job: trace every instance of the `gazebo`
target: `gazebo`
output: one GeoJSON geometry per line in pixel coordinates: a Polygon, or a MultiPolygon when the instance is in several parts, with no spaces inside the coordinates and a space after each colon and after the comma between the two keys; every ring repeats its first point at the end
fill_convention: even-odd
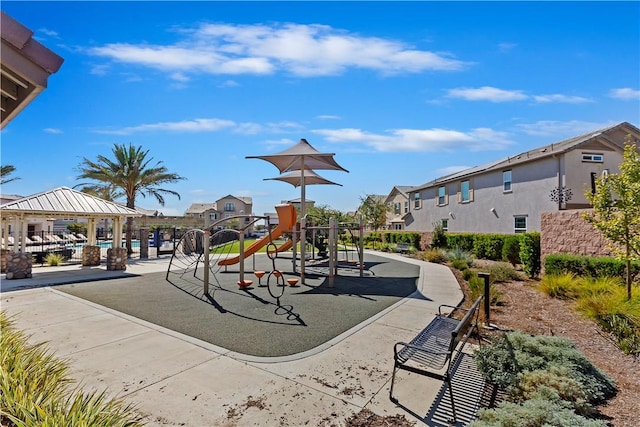
{"type": "MultiPolygon", "coordinates": [[[[102,219],[111,219],[113,223],[113,232],[112,249],[120,248],[122,239],[122,225],[126,217],[138,217],[143,215],[137,211],[110,201],[65,187],[61,187],[29,196],[0,205],[0,210],[2,226],[2,249],[9,250],[14,254],[28,254],[26,249],[27,237],[27,226],[30,219],[55,218],[74,219],[78,218],[87,219],[87,246],[93,246],[97,244],[96,234],[97,222],[102,219]],[[9,224],[11,224],[15,237],[13,247],[9,249],[9,224]]],[[[109,268],[109,263],[106,269],[124,269],[122,268],[109,268]]],[[[29,257],[28,265],[30,269],[31,262],[29,257]]],[[[7,265],[7,273],[11,267],[7,265]]]]}

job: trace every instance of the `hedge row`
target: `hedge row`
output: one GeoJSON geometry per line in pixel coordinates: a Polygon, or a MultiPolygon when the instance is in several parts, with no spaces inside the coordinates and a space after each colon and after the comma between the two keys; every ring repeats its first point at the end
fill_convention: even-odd
{"type": "Polygon", "coordinates": [[[365,243],[374,242],[372,241],[379,242],[390,244],[404,243],[408,243],[415,248],[418,249],[420,248],[421,233],[415,232],[384,232],[372,232],[365,236],[365,243]]]}
{"type": "MultiPolygon", "coordinates": [[[[552,254],[545,257],[544,262],[545,274],[558,275],[569,273],[579,276],[586,277],[625,277],[626,273],[626,265],[625,261],[609,257],[597,257],[563,254],[552,254]]],[[[631,265],[631,270],[632,278],[640,274],[640,262],[635,261],[631,265]]]]}
{"type": "Polygon", "coordinates": [[[446,246],[449,248],[457,248],[472,253],[475,258],[509,262],[514,265],[522,263],[524,271],[531,277],[535,277],[539,275],[541,267],[540,260],[540,234],[536,232],[511,235],[499,234],[478,234],[472,233],[446,234],[446,246]]]}

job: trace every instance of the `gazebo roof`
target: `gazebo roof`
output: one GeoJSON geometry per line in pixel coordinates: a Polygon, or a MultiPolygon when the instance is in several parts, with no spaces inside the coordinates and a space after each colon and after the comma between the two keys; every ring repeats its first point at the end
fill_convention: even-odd
{"type": "Polygon", "coordinates": [[[102,218],[125,217],[138,217],[143,215],[139,212],[117,203],[112,202],[66,187],[61,187],[32,195],[0,205],[0,209],[3,219],[8,219],[12,217],[53,217],[76,218],[102,218]]]}

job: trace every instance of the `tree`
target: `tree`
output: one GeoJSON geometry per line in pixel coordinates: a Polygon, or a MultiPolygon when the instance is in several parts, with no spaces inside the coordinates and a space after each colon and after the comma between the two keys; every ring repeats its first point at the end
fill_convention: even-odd
{"type": "Polygon", "coordinates": [[[361,204],[358,210],[363,217],[366,224],[370,226],[376,231],[383,227],[386,223],[387,218],[387,214],[390,210],[390,208],[381,197],[374,195],[367,195],[360,198],[361,204]]]}
{"type": "MultiPolygon", "coordinates": [[[[330,218],[335,218],[338,223],[353,221],[351,217],[341,212],[326,205],[319,205],[308,208],[306,213],[307,219],[307,226],[328,226],[330,218]]],[[[314,244],[319,253],[326,253],[328,244],[328,230],[315,230],[315,236],[309,232],[306,235],[307,242],[314,244]]]]}
{"type": "Polygon", "coordinates": [[[12,165],[3,165],[5,166],[0,166],[0,185],[3,185],[16,180],[21,179],[17,177],[13,177],[9,178],[8,176],[12,174],[15,170],[15,167],[12,165]]]}
{"type": "Polygon", "coordinates": [[[624,157],[618,174],[608,174],[596,179],[595,192],[588,191],[584,194],[593,207],[593,212],[583,214],[584,219],[595,226],[609,241],[609,247],[616,257],[626,262],[626,274],[627,296],[631,300],[632,277],[631,272],[631,260],[640,259],[640,156],[638,152],[637,142],[632,142],[630,134],[625,141],[624,157]]]}
{"type": "Polygon", "coordinates": [[[113,202],[120,198],[124,196],[121,190],[113,184],[103,184],[105,185],[98,184],[94,185],[80,184],[73,187],[74,189],[78,189],[82,192],[98,197],[104,200],[113,202]]]}
{"type": "MultiPolygon", "coordinates": [[[[177,174],[168,172],[167,168],[163,166],[161,160],[152,165],[153,157],[148,157],[149,151],[144,149],[140,146],[134,147],[131,143],[127,146],[115,144],[112,150],[113,160],[100,154],[95,161],[84,158],[78,168],[80,172],[77,179],[89,179],[96,182],[92,184],[79,184],[88,187],[94,186],[98,188],[103,187],[120,190],[126,199],[126,206],[134,210],[137,196],[153,196],[162,207],[165,203],[164,195],[169,194],[181,198],[177,192],[159,187],[161,185],[186,179],[177,174]]],[[[128,217],[126,228],[126,241],[127,255],[133,252],[131,242],[133,230],[133,217],[128,217]]]]}

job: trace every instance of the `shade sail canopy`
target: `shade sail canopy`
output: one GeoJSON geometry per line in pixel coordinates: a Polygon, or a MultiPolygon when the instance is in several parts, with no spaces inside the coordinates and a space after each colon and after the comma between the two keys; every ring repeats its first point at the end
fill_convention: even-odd
{"type": "Polygon", "coordinates": [[[349,172],[338,164],[333,157],[336,153],[320,153],[308,143],[306,139],[301,139],[297,144],[281,152],[275,154],[259,156],[247,156],[246,158],[262,159],[271,163],[279,169],[280,173],[305,169],[330,170],[339,170],[349,172]]]}
{"type": "MultiPolygon", "coordinates": [[[[342,186],[342,184],[339,184],[326,179],[316,173],[312,170],[304,170],[304,185],[320,185],[324,184],[329,185],[337,185],[342,186]]],[[[267,178],[264,180],[277,180],[289,183],[295,187],[300,187],[302,184],[302,172],[299,170],[293,171],[274,178],[267,178]]]]}

